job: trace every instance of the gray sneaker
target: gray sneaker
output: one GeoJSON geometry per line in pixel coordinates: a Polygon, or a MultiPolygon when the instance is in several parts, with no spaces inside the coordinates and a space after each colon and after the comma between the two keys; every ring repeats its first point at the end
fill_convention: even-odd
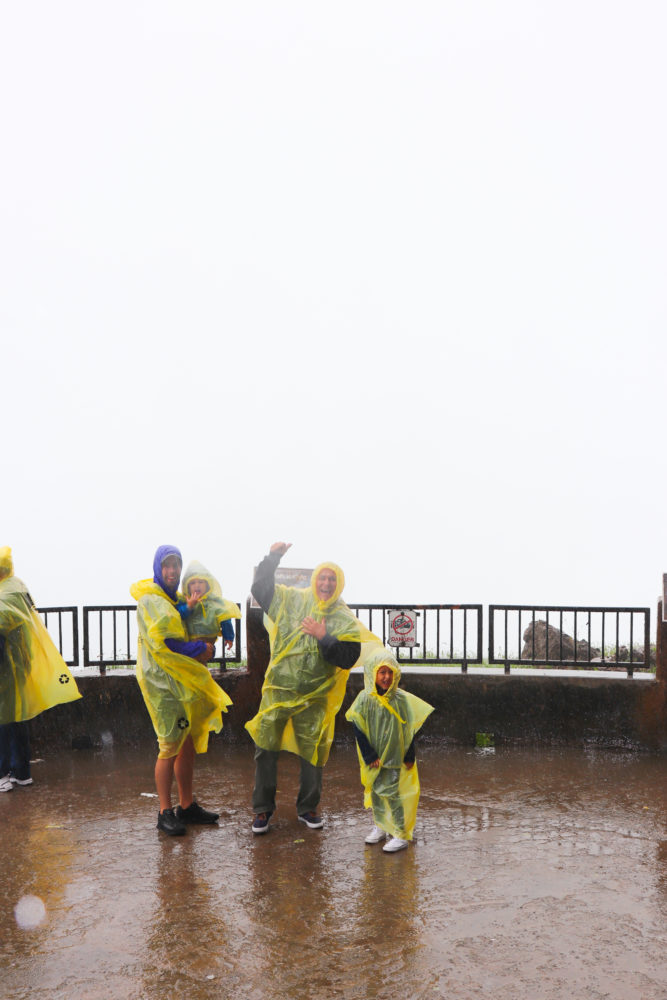
{"type": "Polygon", "coordinates": [[[390,853],[399,851],[408,847],[409,842],[400,838],[392,837],[382,848],[383,852],[390,853]]]}

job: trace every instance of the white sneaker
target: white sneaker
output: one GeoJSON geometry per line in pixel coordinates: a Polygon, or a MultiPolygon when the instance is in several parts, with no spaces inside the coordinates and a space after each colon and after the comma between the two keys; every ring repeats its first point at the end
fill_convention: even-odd
{"type": "Polygon", "coordinates": [[[393,836],[383,847],[383,852],[390,853],[399,851],[408,847],[409,841],[394,837],[393,836]]]}
{"type": "Polygon", "coordinates": [[[365,839],[365,844],[375,844],[386,838],[387,834],[379,826],[374,826],[370,833],[365,839]]]}
{"type": "Polygon", "coordinates": [[[10,780],[12,784],[16,784],[22,786],[28,786],[33,784],[33,780],[32,777],[27,778],[22,780],[12,776],[10,780]]]}
{"type": "Polygon", "coordinates": [[[9,776],[0,778],[0,792],[7,792],[12,790],[13,786],[9,776]]]}

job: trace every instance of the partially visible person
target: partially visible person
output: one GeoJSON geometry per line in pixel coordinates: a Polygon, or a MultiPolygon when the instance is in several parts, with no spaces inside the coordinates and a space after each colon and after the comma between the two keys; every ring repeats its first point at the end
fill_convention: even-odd
{"type": "Polygon", "coordinates": [[[73,701],[81,697],[74,679],[37,612],[33,601],[24,582],[14,575],[12,553],[10,547],[0,547],[0,792],[10,791],[15,784],[26,786],[32,784],[30,765],[30,745],[28,721],[53,706],[73,701]]]}
{"type": "Polygon", "coordinates": [[[184,835],[187,824],[214,824],[219,814],[204,809],[193,798],[194,757],[207,751],[210,732],[220,732],[222,725],[222,713],[232,701],[213,679],[206,665],[213,655],[213,644],[202,640],[189,641],[177,605],[181,599],[178,588],[182,567],[181,553],[175,546],[165,545],[158,548],[153,561],[153,578],[139,581],[129,589],[137,603],[138,641],[137,678],[158,739],[158,757],[155,768],[155,779],[160,808],[156,828],[171,836],[184,835]],[[171,794],[175,777],[180,804],[173,810],[171,794]]]}
{"type": "Polygon", "coordinates": [[[342,703],[349,673],[360,656],[362,641],[378,641],[360,622],[340,598],[344,585],[344,576],[340,567],[330,562],[320,564],[312,573],[311,587],[304,589],[275,584],[275,570],[290,544],[276,541],[257,568],[251,592],[268,617],[271,656],[263,684],[261,701],[257,714],[245,725],[255,744],[255,784],[252,801],[254,816],[252,830],[255,835],[268,832],[270,818],[276,808],[277,763],[280,750],[292,752],[300,757],[300,784],[296,805],[298,819],[311,829],[320,829],[325,824],[318,812],[322,789],[322,770],[327,761],[334,731],[335,717],[342,703]]]}
{"type": "Polygon", "coordinates": [[[399,664],[391,653],[382,647],[371,652],[364,664],[364,687],[345,715],[354,726],[362,783],[365,790],[364,807],[372,809],[375,826],[364,840],[368,844],[375,844],[389,838],[382,848],[384,852],[393,853],[407,847],[414,829],[420,791],[415,752],[415,736],[434,708],[416,696],[398,688],[401,675],[399,664]]]}
{"type": "Polygon", "coordinates": [[[232,619],[240,619],[242,613],[236,604],[223,598],[219,581],[199,562],[195,560],[190,562],[183,576],[182,584],[185,600],[178,604],[178,609],[184,621],[189,640],[202,640],[215,646],[218,637],[221,633],[225,649],[229,651],[234,645],[235,633],[232,619]]]}

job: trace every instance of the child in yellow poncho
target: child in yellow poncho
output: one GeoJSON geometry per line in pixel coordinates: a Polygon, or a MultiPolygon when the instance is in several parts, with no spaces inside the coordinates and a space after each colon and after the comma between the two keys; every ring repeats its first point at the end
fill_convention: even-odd
{"type": "Polygon", "coordinates": [[[395,657],[383,647],[370,653],[364,664],[364,691],[359,694],[346,714],[346,719],[354,724],[363,786],[365,790],[364,806],[372,809],[375,826],[365,840],[367,844],[377,843],[389,837],[382,851],[392,853],[407,847],[414,829],[420,789],[415,759],[414,738],[433,708],[421,699],[398,688],[401,672],[395,657]]]}
{"type": "Polygon", "coordinates": [[[232,619],[240,619],[241,613],[236,604],[223,598],[219,582],[200,562],[193,560],[189,564],[184,574],[182,584],[186,600],[176,605],[184,622],[189,639],[194,641],[199,640],[214,644],[221,633],[224,645],[228,651],[233,646],[235,635],[232,619]]]}

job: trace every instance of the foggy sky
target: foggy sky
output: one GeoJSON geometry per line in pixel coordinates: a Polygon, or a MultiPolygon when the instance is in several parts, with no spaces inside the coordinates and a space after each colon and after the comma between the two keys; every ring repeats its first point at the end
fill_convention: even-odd
{"type": "Polygon", "coordinates": [[[66,1],[5,5],[0,13],[1,159],[0,311],[4,473],[0,502],[0,543],[13,546],[16,569],[40,604],[129,603],[129,583],[150,575],[154,548],[171,542],[212,569],[230,598],[245,600],[254,566],[274,540],[292,541],[286,564],[309,567],[328,557],[344,567],[349,601],[654,605],[665,564],[664,372],[666,243],[665,5],[655,2],[300,3],[140,2],[103,5],[66,1]]]}

